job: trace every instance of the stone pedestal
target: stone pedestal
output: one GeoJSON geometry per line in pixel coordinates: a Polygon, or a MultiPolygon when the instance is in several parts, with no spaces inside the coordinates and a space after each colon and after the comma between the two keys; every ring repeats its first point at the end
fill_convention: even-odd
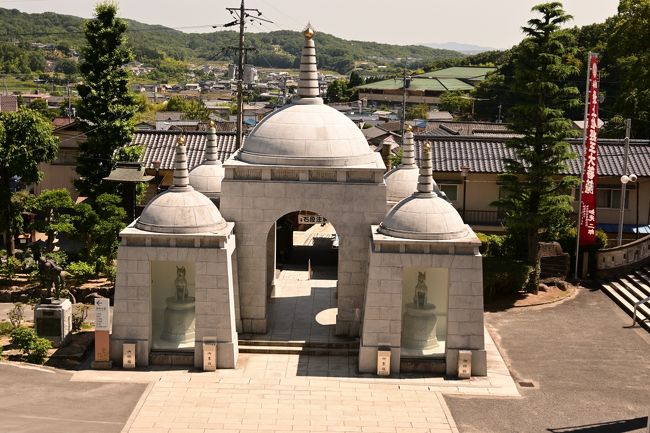
{"type": "Polygon", "coordinates": [[[164,340],[180,344],[192,343],[195,339],[195,297],[188,297],[183,300],[179,300],[175,297],[168,297],[166,301],[167,306],[164,312],[164,322],[163,331],[161,337],[164,340]]]}
{"type": "Polygon", "coordinates": [[[435,314],[435,305],[431,304],[426,304],[421,307],[417,307],[413,302],[405,305],[405,310],[403,315],[402,350],[402,355],[426,355],[431,353],[439,344],[436,334],[436,330],[437,318],[435,314]]]}
{"type": "Polygon", "coordinates": [[[54,347],[60,347],[65,343],[71,334],[72,330],[72,303],[67,299],[55,299],[51,298],[45,303],[39,304],[35,307],[34,314],[34,319],[36,331],[38,336],[48,339],[54,347]]]}

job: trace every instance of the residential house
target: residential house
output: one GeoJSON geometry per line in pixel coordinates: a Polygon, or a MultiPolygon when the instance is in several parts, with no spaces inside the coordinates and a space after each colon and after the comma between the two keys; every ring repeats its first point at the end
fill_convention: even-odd
{"type": "MultiPolygon", "coordinates": [[[[428,141],[432,146],[434,179],[464,218],[476,231],[503,232],[502,215],[492,203],[500,197],[501,189],[498,175],[505,172],[504,159],[514,157],[513,152],[505,146],[506,137],[454,136],[428,136],[416,136],[416,156],[422,143],[428,141]]],[[[597,225],[612,237],[617,234],[621,192],[620,178],[624,173],[624,140],[600,139],[598,150],[597,225]]],[[[634,183],[628,183],[624,206],[624,238],[633,239],[640,233],[650,233],[650,140],[631,140],[628,161],[628,174],[636,173],[638,180],[634,183]]],[[[568,161],[567,171],[561,174],[580,177],[583,151],[582,139],[571,139],[570,144],[576,157],[568,161]]],[[[576,213],[578,192],[574,191],[576,213]]]]}
{"type": "MultiPolygon", "coordinates": [[[[477,67],[452,67],[415,76],[406,79],[406,102],[413,104],[438,104],[442,94],[448,91],[456,91],[469,92],[491,72],[496,70],[495,68],[477,67]]],[[[404,87],[405,81],[401,76],[394,78],[358,86],[359,94],[359,99],[366,99],[369,103],[393,105],[402,103],[405,91],[404,87]]]]}

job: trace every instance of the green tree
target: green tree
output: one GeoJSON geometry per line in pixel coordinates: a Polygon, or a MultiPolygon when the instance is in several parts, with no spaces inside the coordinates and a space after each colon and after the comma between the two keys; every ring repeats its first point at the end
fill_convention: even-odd
{"type": "Polygon", "coordinates": [[[42,174],[37,167],[39,163],[53,161],[58,151],[58,139],[53,135],[51,123],[37,112],[29,109],[22,109],[17,112],[0,113],[0,225],[3,229],[5,236],[9,255],[13,255],[14,251],[13,237],[17,229],[16,224],[20,219],[20,213],[12,199],[15,194],[11,189],[12,178],[17,176],[25,184],[35,183],[41,180],[42,174]]]}
{"type": "Polygon", "coordinates": [[[34,201],[34,209],[40,213],[42,218],[38,219],[35,224],[35,229],[47,234],[46,251],[49,252],[53,250],[53,243],[56,233],[70,233],[75,230],[72,221],[72,215],[74,203],[67,189],[44,190],[34,201]]]}
{"type": "Polygon", "coordinates": [[[472,109],[472,101],[466,92],[456,91],[445,91],[440,97],[440,107],[445,110],[455,114],[466,115],[470,114],[472,109]]]}
{"type": "Polygon", "coordinates": [[[650,38],[650,0],[621,0],[618,9],[618,14],[606,45],[605,60],[609,63],[613,63],[610,67],[610,81],[618,82],[617,88],[613,92],[616,96],[614,108],[617,113],[625,117],[634,118],[641,120],[632,123],[632,135],[638,137],[650,137],[650,50],[647,45],[650,38]]]}
{"type": "Polygon", "coordinates": [[[184,113],[189,119],[204,121],[209,121],[209,111],[205,106],[201,100],[194,98],[184,98],[180,96],[171,96],[165,107],[165,111],[176,111],[184,113]]]}
{"type": "Polygon", "coordinates": [[[77,87],[81,98],[78,108],[78,117],[83,120],[83,128],[88,140],[80,144],[77,171],[80,177],[75,184],[81,195],[87,196],[92,200],[102,193],[116,191],[117,184],[101,181],[104,177],[108,176],[114,164],[114,151],[130,141],[134,130],[133,117],[137,110],[137,105],[134,97],[129,91],[129,73],[123,66],[134,58],[126,43],[125,33],[127,29],[127,23],[117,17],[117,7],[112,3],[100,3],[95,10],[95,18],[86,22],[84,31],[87,43],[82,52],[83,60],[79,68],[84,82],[77,87]]]}
{"type": "Polygon", "coordinates": [[[103,272],[111,265],[117,254],[119,233],[125,226],[124,221],[126,217],[126,212],[122,206],[122,200],[119,196],[105,193],[97,197],[94,206],[94,211],[97,216],[97,222],[91,227],[90,234],[91,242],[90,257],[94,260],[97,272],[103,272]]]}
{"type": "Polygon", "coordinates": [[[575,178],[560,176],[566,169],[566,161],[573,156],[565,138],[571,135],[571,122],[564,117],[564,110],[580,103],[578,89],[565,83],[579,69],[573,58],[574,42],[569,33],[560,30],[560,26],[572,18],[563,11],[561,3],[553,2],[534,6],[532,10],[539,13],[542,17],[531,19],[523,30],[527,36],[513,53],[513,75],[504,77],[506,85],[519,95],[519,103],[510,109],[511,129],[522,136],[508,141],[506,146],[514,152],[514,158],[505,160],[506,173],[500,176],[503,186],[504,197],[496,203],[505,213],[505,223],[510,235],[520,247],[518,251],[537,271],[531,275],[529,288],[536,292],[538,282],[537,245],[541,237],[556,237],[559,230],[566,227],[567,217],[571,209],[572,197],[568,195],[569,188],[577,183],[575,178]]]}
{"type": "Polygon", "coordinates": [[[417,104],[415,105],[411,105],[407,107],[406,114],[406,119],[410,120],[417,119],[427,119],[428,115],[428,108],[427,104],[417,104]]]}
{"type": "Polygon", "coordinates": [[[326,93],[326,98],[328,103],[339,102],[345,102],[349,101],[350,96],[347,83],[345,79],[340,79],[334,81],[328,85],[326,93]]]}

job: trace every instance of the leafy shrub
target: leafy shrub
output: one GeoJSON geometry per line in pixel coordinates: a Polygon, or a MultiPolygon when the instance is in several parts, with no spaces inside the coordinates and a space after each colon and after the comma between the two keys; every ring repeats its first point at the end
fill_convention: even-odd
{"type": "Polygon", "coordinates": [[[14,328],[14,327],[10,322],[4,321],[0,321],[0,336],[5,335],[9,335],[10,333],[14,328]]]}
{"type": "Polygon", "coordinates": [[[67,262],[68,258],[66,253],[62,251],[52,251],[54,252],[49,252],[45,254],[46,258],[53,260],[58,266],[65,267],[65,266],[67,262]]]}
{"type": "Polygon", "coordinates": [[[89,263],[80,261],[70,263],[66,268],[66,271],[74,278],[82,280],[86,280],[93,277],[95,274],[95,267],[89,263]]]}
{"type": "Polygon", "coordinates": [[[52,348],[51,343],[47,339],[38,337],[33,329],[24,327],[17,327],[11,333],[11,340],[13,345],[20,349],[28,362],[42,364],[46,357],[48,350],[52,348]]]}
{"type": "Polygon", "coordinates": [[[528,282],[532,267],[522,261],[501,257],[488,257],[483,257],[483,277],[484,297],[486,300],[493,299],[514,294],[525,289],[528,282]]]}
{"type": "Polygon", "coordinates": [[[52,348],[51,342],[44,338],[37,338],[32,342],[27,358],[27,362],[38,364],[43,364],[48,353],[48,350],[52,348]]]}
{"type": "Polygon", "coordinates": [[[82,327],[87,317],[88,311],[88,306],[84,304],[75,304],[73,308],[72,317],[72,331],[79,331],[82,327]]]}
{"type": "Polygon", "coordinates": [[[12,326],[15,328],[19,327],[21,325],[24,318],[24,307],[22,303],[18,302],[14,303],[14,307],[7,313],[7,315],[12,326]]]}
{"type": "Polygon", "coordinates": [[[22,262],[14,256],[8,256],[4,250],[0,252],[0,277],[7,279],[11,279],[15,276],[17,272],[21,270],[22,266],[22,262]]]}
{"type": "Polygon", "coordinates": [[[32,344],[34,340],[38,338],[34,330],[30,328],[22,327],[23,326],[15,328],[10,335],[13,346],[14,344],[24,354],[28,354],[30,350],[32,344]]]}
{"type": "Polygon", "coordinates": [[[477,235],[482,244],[480,248],[480,252],[485,256],[496,257],[504,257],[509,255],[509,244],[507,235],[500,235],[494,234],[490,235],[478,232],[477,235]]]}

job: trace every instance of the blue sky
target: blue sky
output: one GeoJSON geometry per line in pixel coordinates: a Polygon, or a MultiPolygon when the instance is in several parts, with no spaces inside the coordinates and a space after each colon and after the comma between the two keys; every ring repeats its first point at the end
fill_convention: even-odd
{"type": "MultiPolygon", "coordinates": [[[[318,1],[273,0],[246,0],[246,7],[257,8],[274,24],[252,25],[249,31],[300,30],[309,20],[319,30],[347,39],[403,44],[458,42],[498,48],[508,48],[521,40],[521,27],[531,16],[530,8],[541,1],[517,0],[325,0],[318,1]]],[[[210,25],[221,24],[231,21],[230,15],[225,11],[225,7],[238,7],[241,0],[154,0],[122,0],[118,2],[121,16],[150,24],[160,24],[185,31],[200,32],[212,31],[210,25]]],[[[26,12],[38,12],[49,11],[85,17],[91,17],[95,2],[86,0],[0,0],[0,7],[16,9],[26,12]]],[[[563,4],[566,11],[574,16],[573,25],[582,25],[600,22],[616,13],[618,0],[565,0],[563,4]]]]}

